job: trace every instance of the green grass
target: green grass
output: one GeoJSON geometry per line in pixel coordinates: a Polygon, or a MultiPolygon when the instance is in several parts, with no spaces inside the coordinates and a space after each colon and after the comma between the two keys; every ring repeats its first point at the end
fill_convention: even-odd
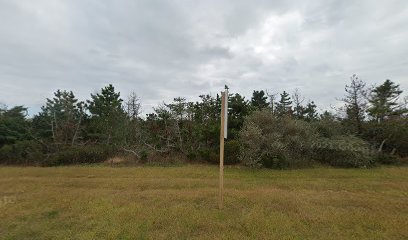
{"type": "Polygon", "coordinates": [[[281,171],[227,168],[225,175],[225,209],[218,210],[218,167],[192,165],[190,166],[166,167],[111,168],[102,166],[41,168],[0,167],[0,239],[257,239],[408,239],[408,167],[401,167],[366,169],[331,169],[323,168],[281,171]]]}

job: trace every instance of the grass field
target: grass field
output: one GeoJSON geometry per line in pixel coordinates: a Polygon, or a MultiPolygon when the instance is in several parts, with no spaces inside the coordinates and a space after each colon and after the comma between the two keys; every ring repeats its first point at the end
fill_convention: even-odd
{"type": "Polygon", "coordinates": [[[0,167],[0,239],[268,239],[408,239],[408,167],[364,169],[330,169],[322,168],[286,171],[240,169],[236,168],[227,168],[225,178],[225,207],[222,211],[217,208],[218,190],[218,168],[214,166],[191,165],[179,167],[148,167],[114,168],[98,166],[88,166],[45,168],[0,167]]]}

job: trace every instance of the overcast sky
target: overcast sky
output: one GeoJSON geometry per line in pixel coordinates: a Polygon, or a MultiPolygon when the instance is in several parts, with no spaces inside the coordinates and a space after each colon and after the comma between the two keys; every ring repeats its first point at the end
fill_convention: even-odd
{"type": "Polygon", "coordinates": [[[198,95],[205,93],[218,93],[226,83],[233,92],[241,93],[249,98],[254,89],[265,90],[275,93],[285,90],[292,92],[297,87],[305,98],[314,100],[320,108],[327,108],[343,95],[344,86],[354,72],[370,85],[379,84],[388,78],[400,84],[408,92],[408,0],[394,1],[336,1],[240,0],[164,1],[148,0],[144,1],[130,0],[101,1],[95,0],[0,0],[0,102],[10,106],[24,104],[34,113],[56,89],[72,90],[82,100],[89,99],[89,94],[112,82],[124,98],[133,90],[141,97],[145,112],[151,111],[151,107],[178,96],[183,96],[190,100],[196,100],[198,95]]]}

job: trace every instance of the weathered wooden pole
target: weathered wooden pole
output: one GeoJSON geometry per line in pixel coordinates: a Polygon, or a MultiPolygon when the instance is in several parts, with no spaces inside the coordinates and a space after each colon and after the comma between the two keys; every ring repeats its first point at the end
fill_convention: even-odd
{"type": "Polygon", "coordinates": [[[219,172],[220,170],[219,177],[219,208],[221,209],[223,208],[224,196],[224,143],[224,139],[227,138],[227,132],[228,110],[228,91],[227,87],[223,93],[222,91],[221,104],[221,117],[220,138],[220,161],[219,172]]]}

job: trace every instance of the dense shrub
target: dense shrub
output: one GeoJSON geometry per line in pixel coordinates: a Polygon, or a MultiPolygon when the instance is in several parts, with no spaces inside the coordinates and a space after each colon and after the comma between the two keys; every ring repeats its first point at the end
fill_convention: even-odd
{"type": "Polygon", "coordinates": [[[374,165],[375,159],[371,153],[367,143],[361,139],[354,136],[343,136],[334,136],[331,138],[321,138],[314,143],[313,148],[313,158],[323,163],[328,164],[333,166],[348,167],[368,167],[374,165]]]}
{"type": "Polygon", "coordinates": [[[208,148],[202,148],[197,151],[198,152],[198,156],[199,160],[205,161],[210,163],[215,164],[219,163],[219,156],[218,151],[216,149],[208,148]]]}
{"type": "Polygon", "coordinates": [[[381,164],[400,164],[401,162],[401,161],[397,156],[381,152],[376,154],[376,161],[381,164]]]}
{"type": "MultiPolygon", "coordinates": [[[[198,160],[206,162],[213,164],[219,164],[220,157],[219,152],[219,148],[201,148],[197,150],[198,151],[188,153],[187,156],[189,160],[198,160]]],[[[236,164],[240,162],[239,155],[240,149],[240,145],[238,141],[236,140],[227,140],[229,141],[225,141],[224,150],[224,164],[229,165],[231,165],[236,164]]]]}
{"type": "Polygon", "coordinates": [[[239,163],[239,157],[240,147],[240,143],[236,140],[230,140],[225,142],[224,157],[224,163],[227,165],[235,164],[239,163]]]}
{"type": "MultiPolygon", "coordinates": [[[[381,152],[386,153],[391,153],[404,157],[408,157],[408,118],[392,119],[388,119],[382,123],[374,122],[369,122],[365,124],[365,130],[362,136],[373,146],[378,150],[381,145],[381,152]]],[[[384,154],[382,157],[387,158],[384,154]]],[[[378,157],[381,159],[381,156],[378,157]]]]}
{"type": "Polygon", "coordinates": [[[290,167],[289,163],[286,159],[284,155],[280,154],[276,155],[268,154],[266,154],[262,156],[261,161],[263,167],[269,168],[282,169],[290,167]]]}
{"type": "Polygon", "coordinates": [[[312,126],[315,130],[318,135],[323,138],[330,138],[341,135],[345,134],[346,130],[340,122],[333,119],[322,119],[324,120],[316,121],[311,123],[312,126]]]}
{"type": "Polygon", "coordinates": [[[314,130],[309,123],[284,117],[279,118],[275,116],[269,111],[264,110],[255,112],[245,120],[244,126],[240,134],[241,149],[240,154],[240,159],[243,164],[254,167],[260,167],[281,168],[305,166],[310,164],[310,158],[313,142],[317,137],[314,130]]]}
{"type": "Polygon", "coordinates": [[[140,151],[140,159],[141,163],[146,163],[146,162],[148,158],[148,151],[144,149],[140,151]]]}
{"type": "Polygon", "coordinates": [[[0,148],[0,163],[5,164],[18,164],[35,165],[41,163],[45,157],[44,152],[43,146],[39,143],[34,141],[19,141],[14,144],[6,145],[0,148]]]}
{"type": "Polygon", "coordinates": [[[148,157],[145,163],[146,164],[150,166],[173,166],[185,164],[188,160],[188,159],[185,155],[181,153],[169,152],[162,153],[158,152],[151,152],[148,157]]]}
{"type": "Polygon", "coordinates": [[[240,134],[240,140],[242,144],[240,154],[240,161],[245,165],[252,167],[262,167],[262,156],[268,153],[266,149],[261,148],[262,134],[262,130],[255,123],[249,120],[243,124],[245,124],[240,134]]]}
{"type": "Polygon", "coordinates": [[[90,145],[88,146],[73,146],[59,151],[50,155],[42,164],[45,166],[53,166],[71,164],[94,163],[102,162],[115,154],[115,149],[106,145],[90,145]]]}
{"type": "Polygon", "coordinates": [[[340,130],[339,122],[332,120],[321,121],[320,123],[311,123],[284,117],[277,117],[268,111],[255,112],[250,116],[246,120],[240,134],[241,149],[240,159],[243,164],[253,167],[281,168],[302,167],[309,166],[316,160],[322,163],[334,166],[347,167],[368,167],[374,165],[375,159],[370,152],[368,143],[357,137],[349,135],[344,135],[340,130]]]}

